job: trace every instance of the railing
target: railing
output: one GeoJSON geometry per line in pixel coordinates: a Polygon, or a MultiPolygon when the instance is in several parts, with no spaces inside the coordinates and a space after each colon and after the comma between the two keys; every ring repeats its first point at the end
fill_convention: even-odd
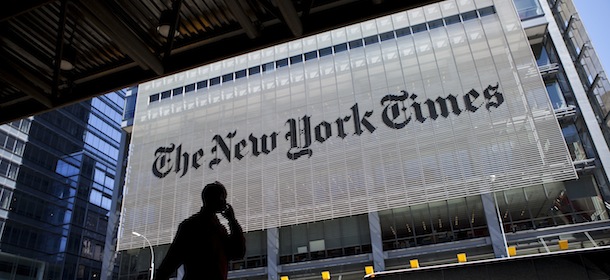
{"type": "Polygon", "coordinates": [[[590,248],[553,252],[539,255],[492,259],[459,263],[454,263],[428,267],[402,269],[389,271],[375,272],[365,275],[364,279],[402,280],[409,279],[517,279],[609,279],[610,271],[607,267],[607,261],[610,257],[610,245],[597,248],[590,248]]]}
{"type": "Polygon", "coordinates": [[[519,255],[528,255],[546,253],[568,249],[579,249],[604,246],[610,244],[610,227],[596,229],[567,231],[540,235],[516,241],[508,241],[507,246],[514,247],[519,255]],[[568,248],[562,248],[562,244],[566,244],[568,248]]]}
{"type": "MultiPolygon", "coordinates": [[[[506,271],[506,267],[512,266],[516,276],[525,270],[545,263],[534,261],[539,259],[566,258],[570,259],[574,257],[566,257],[565,254],[573,254],[578,255],[585,254],[590,255],[596,252],[610,256],[610,223],[606,220],[573,225],[556,227],[528,232],[507,235],[507,247],[510,257],[504,258],[495,258],[489,255],[487,259],[482,259],[462,263],[458,262],[458,258],[448,259],[443,262],[438,260],[433,263],[418,264],[416,267],[369,273],[363,279],[369,279],[375,277],[374,279],[407,279],[412,276],[417,279],[425,277],[444,279],[442,275],[452,275],[466,272],[478,274],[483,278],[491,276],[487,273],[495,273],[495,269],[506,271]],[[441,278],[436,277],[441,274],[441,278]]],[[[578,268],[590,269],[588,260],[581,256],[582,264],[577,264],[578,268]]],[[[562,268],[558,268],[553,275],[561,276],[562,268]]],[[[405,261],[405,266],[409,267],[409,261],[405,261]]],[[[541,270],[548,270],[549,265],[541,270]]],[[[533,279],[537,277],[545,277],[533,275],[533,279]]],[[[610,276],[610,271],[604,272],[610,276]]],[[[607,213],[599,213],[605,216],[607,213]]],[[[580,279],[589,279],[585,277],[580,279]]]]}
{"type": "Polygon", "coordinates": [[[559,119],[576,115],[576,107],[572,105],[568,105],[568,106],[555,109],[554,108],[554,112],[557,118],[559,119]]]}
{"type": "Polygon", "coordinates": [[[573,162],[574,165],[576,170],[578,171],[582,171],[592,169],[596,167],[595,164],[595,158],[591,158],[589,159],[577,160],[573,162]]]}
{"type": "Polygon", "coordinates": [[[555,63],[549,63],[551,64],[547,64],[538,66],[538,67],[540,74],[544,76],[545,75],[554,73],[558,72],[559,68],[559,64],[555,63]]]}

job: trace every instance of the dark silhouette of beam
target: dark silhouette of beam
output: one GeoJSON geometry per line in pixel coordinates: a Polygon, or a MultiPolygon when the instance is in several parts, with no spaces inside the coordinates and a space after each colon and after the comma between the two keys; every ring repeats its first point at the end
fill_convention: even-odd
{"type": "Polygon", "coordinates": [[[105,1],[91,0],[82,1],[81,10],[86,18],[92,21],[94,25],[111,38],[114,43],[124,52],[141,66],[144,70],[151,69],[158,75],[164,74],[164,69],[161,61],[141,39],[139,38],[103,3],[105,1]]]}

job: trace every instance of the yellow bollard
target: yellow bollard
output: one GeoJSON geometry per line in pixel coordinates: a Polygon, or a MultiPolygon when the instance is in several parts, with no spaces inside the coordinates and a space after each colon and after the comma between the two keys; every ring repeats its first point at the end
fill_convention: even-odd
{"type": "Polygon", "coordinates": [[[282,276],[281,275],[280,280],[289,280],[289,277],[287,276],[282,276]]]}
{"type": "Polygon", "coordinates": [[[374,273],[374,270],[373,266],[366,266],[365,269],[365,275],[369,275],[374,273]]]}
{"type": "Polygon", "coordinates": [[[562,250],[567,250],[568,248],[568,240],[560,240],[558,241],[559,247],[562,250]]]}
{"type": "Polygon", "coordinates": [[[410,267],[413,268],[419,268],[419,264],[418,259],[411,259],[410,262],[410,267]]]}
{"type": "Polygon", "coordinates": [[[459,253],[461,254],[457,254],[457,256],[458,262],[462,263],[467,262],[466,254],[464,253],[459,253]]]}
{"type": "Polygon", "coordinates": [[[511,246],[509,247],[508,248],[508,253],[510,257],[511,255],[511,257],[516,255],[517,254],[516,249],[516,247],[515,246],[511,246]]]}
{"type": "Polygon", "coordinates": [[[325,280],[330,280],[330,272],[328,271],[324,271],[320,274],[322,275],[322,279],[325,280]]]}

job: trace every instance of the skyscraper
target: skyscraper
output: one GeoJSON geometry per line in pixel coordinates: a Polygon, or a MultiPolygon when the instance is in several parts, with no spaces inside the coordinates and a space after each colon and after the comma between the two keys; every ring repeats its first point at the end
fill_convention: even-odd
{"type": "Polygon", "coordinates": [[[414,257],[424,266],[453,262],[456,253],[466,253],[470,259],[504,259],[514,249],[522,255],[558,250],[546,243],[563,235],[573,248],[595,247],[608,241],[608,227],[610,160],[608,122],[608,82],[571,1],[535,0],[448,0],[314,35],[214,63],[140,85],[135,110],[122,227],[119,237],[120,277],[144,277],[150,273],[150,253],[146,241],[132,231],[148,237],[154,248],[155,259],[162,259],[180,221],[199,209],[198,193],[207,182],[219,180],[228,186],[229,198],[247,234],[247,258],[231,263],[230,279],[267,279],[313,277],[325,270],[349,280],[363,277],[365,265],[381,271],[407,267],[414,257]]]}
{"type": "Polygon", "coordinates": [[[2,189],[0,240],[0,279],[101,279],[102,263],[109,219],[117,214],[110,212],[118,201],[117,183],[117,172],[122,135],[121,124],[125,94],[124,90],[112,93],[50,112],[0,126],[0,185],[2,189]]]}

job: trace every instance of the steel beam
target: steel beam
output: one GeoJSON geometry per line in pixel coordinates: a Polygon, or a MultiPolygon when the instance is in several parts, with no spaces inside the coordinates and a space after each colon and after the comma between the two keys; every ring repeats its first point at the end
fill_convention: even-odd
{"type": "Polygon", "coordinates": [[[294,6],[291,1],[278,0],[280,1],[275,1],[284,19],[284,21],[294,35],[298,37],[303,34],[303,26],[301,21],[294,6]]]}
{"type": "Polygon", "coordinates": [[[158,75],[164,74],[164,68],[160,59],[152,53],[149,47],[128,28],[102,1],[92,0],[86,0],[79,6],[87,19],[91,20],[95,26],[111,38],[114,43],[145,70],[152,69],[158,75]]]}
{"type": "Polygon", "coordinates": [[[227,6],[237,21],[242,27],[247,35],[250,39],[254,39],[260,36],[260,33],[257,27],[251,22],[249,18],[243,10],[242,6],[238,2],[238,0],[226,0],[227,6]]]}
{"type": "Polygon", "coordinates": [[[22,79],[14,74],[14,71],[9,71],[0,67],[0,76],[2,76],[2,79],[13,86],[45,106],[45,107],[49,108],[53,108],[55,104],[52,101],[49,97],[44,94],[41,90],[34,86],[33,86],[31,82],[22,79]]]}

